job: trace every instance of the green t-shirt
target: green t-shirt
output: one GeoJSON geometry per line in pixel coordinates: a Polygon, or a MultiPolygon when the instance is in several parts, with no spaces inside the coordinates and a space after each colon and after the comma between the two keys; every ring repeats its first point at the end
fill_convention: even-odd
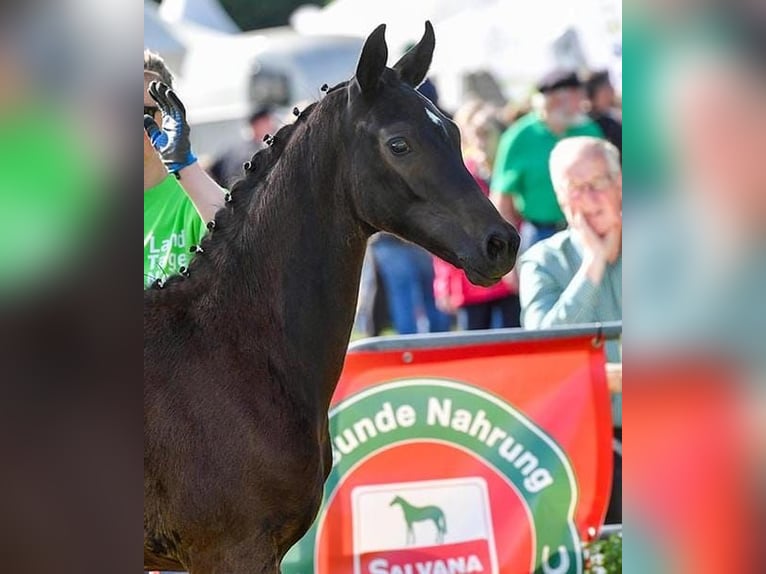
{"type": "Polygon", "coordinates": [[[29,100],[0,111],[0,302],[32,296],[40,290],[48,290],[62,280],[66,274],[79,272],[90,255],[89,248],[96,244],[97,234],[106,206],[106,194],[97,192],[104,187],[99,161],[83,142],[77,125],[51,106],[29,100]]]}
{"type": "Polygon", "coordinates": [[[588,120],[581,125],[569,128],[562,135],[557,135],[550,131],[535,111],[522,117],[508,128],[501,138],[498,149],[491,184],[492,190],[503,193],[513,193],[515,206],[524,219],[538,223],[555,223],[565,220],[559,207],[550,177],[548,162],[551,151],[561,139],[574,136],[591,136],[603,138],[603,133],[595,122],[588,120]]]}
{"type": "Polygon", "coordinates": [[[144,286],[149,286],[157,278],[165,280],[168,276],[178,273],[181,266],[188,266],[192,256],[190,248],[201,240],[206,229],[205,224],[186,193],[173,175],[168,175],[164,180],[154,187],[144,192],[144,286]]]}

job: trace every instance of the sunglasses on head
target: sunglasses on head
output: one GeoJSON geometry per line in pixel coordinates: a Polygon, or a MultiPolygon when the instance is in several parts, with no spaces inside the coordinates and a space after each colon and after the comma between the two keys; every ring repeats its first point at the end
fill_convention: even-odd
{"type": "Polygon", "coordinates": [[[159,108],[155,106],[144,106],[144,115],[148,115],[154,118],[155,114],[159,113],[159,108]]]}

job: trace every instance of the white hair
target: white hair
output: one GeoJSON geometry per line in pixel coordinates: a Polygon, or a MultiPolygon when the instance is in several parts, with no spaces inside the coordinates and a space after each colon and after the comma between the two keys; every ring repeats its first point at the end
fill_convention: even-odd
{"type": "Polygon", "coordinates": [[[621,175],[620,151],[612,144],[606,140],[591,136],[577,136],[564,139],[557,143],[550,155],[549,162],[549,168],[554,188],[558,191],[562,183],[562,178],[565,171],[581,158],[594,154],[600,155],[605,160],[610,177],[613,181],[617,181],[621,175]]]}

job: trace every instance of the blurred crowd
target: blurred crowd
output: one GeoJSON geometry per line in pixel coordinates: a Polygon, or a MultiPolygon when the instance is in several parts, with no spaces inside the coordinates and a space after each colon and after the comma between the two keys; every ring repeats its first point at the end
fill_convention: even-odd
{"type": "MultiPolygon", "coordinates": [[[[513,327],[536,328],[621,319],[622,137],[620,103],[606,71],[583,72],[556,68],[542,71],[528,100],[500,105],[476,95],[469,96],[457,110],[441,110],[459,126],[464,164],[488,199],[520,231],[522,242],[517,267],[493,287],[474,286],[462,271],[387,232],[372,236],[363,270],[355,329],[358,337],[394,332],[400,334],[513,327]]],[[[243,173],[243,166],[282,124],[292,121],[293,114],[280,115],[270,105],[256,104],[246,119],[246,138],[237,140],[219,156],[198,161],[191,148],[183,104],[172,89],[173,75],[158,55],[145,52],[145,286],[164,279],[171,274],[184,271],[215,207],[243,173]]],[[[417,89],[439,108],[438,88],[429,78],[417,89]]],[[[618,353],[613,349],[609,359],[619,361],[618,353]]]]}
{"type": "MultiPolygon", "coordinates": [[[[620,104],[607,71],[595,71],[583,75],[571,70],[553,69],[542,73],[529,100],[501,106],[479,97],[470,97],[451,115],[461,132],[464,163],[486,196],[493,202],[503,216],[518,228],[522,236],[520,260],[515,270],[493,287],[473,286],[462,271],[391,235],[382,233],[372,238],[365,265],[356,326],[359,333],[370,337],[392,331],[403,334],[452,330],[519,327],[532,328],[621,319],[621,158],[622,136],[620,104]],[[584,273],[590,266],[603,267],[603,271],[584,273]]],[[[433,83],[427,81],[418,89],[438,106],[438,93],[433,83]]]]}

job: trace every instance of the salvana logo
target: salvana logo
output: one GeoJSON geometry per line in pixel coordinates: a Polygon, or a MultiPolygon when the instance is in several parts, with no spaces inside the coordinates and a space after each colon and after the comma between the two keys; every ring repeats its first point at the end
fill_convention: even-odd
{"type": "Polygon", "coordinates": [[[367,574],[461,574],[471,572],[496,572],[489,494],[485,481],[480,476],[458,479],[436,480],[357,487],[351,493],[354,525],[354,550],[356,558],[355,572],[367,574]],[[448,517],[453,517],[453,527],[448,529],[448,517]]]}
{"type": "Polygon", "coordinates": [[[482,572],[487,572],[484,566],[476,555],[470,555],[451,558],[444,560],[440,559],[423,561],[417,561],[413,563],[392,563],[391,565],[387,559],[376,559],[370,565],[370,574],[466,574],[482,572]]]}

